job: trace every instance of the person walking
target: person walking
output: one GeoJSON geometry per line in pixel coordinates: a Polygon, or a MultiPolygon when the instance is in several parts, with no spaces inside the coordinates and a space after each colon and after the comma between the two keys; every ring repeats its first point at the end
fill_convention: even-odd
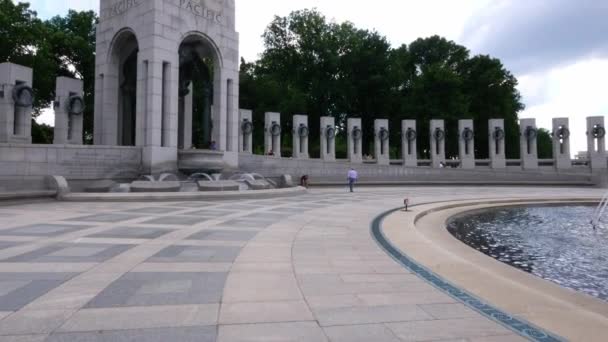
{"type": "Polygon", "coordinates": [[[349,172],[348,173],[348,177],[347,175],[350,191],[351,193],[354,192],[354,185],[358,179],[358,174],[356,170],[352,168],[351,168],[349,172]]]}

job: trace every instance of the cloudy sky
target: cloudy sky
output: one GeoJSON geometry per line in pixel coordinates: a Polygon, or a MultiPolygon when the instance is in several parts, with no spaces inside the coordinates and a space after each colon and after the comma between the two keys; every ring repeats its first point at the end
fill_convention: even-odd
{"type": "MultiPolygon", "coordinates": [[[[608,0],[521,0],[377,0],[373,1],[353,0],[237,0],[237,28],[241,36],[241,55],[248,60],[254,60],[262,50],[261,34],[274,15],[285,15],[294,10],[316,7],[329,18],[339,22],[348,20],[363,28],[374,29],[385,35],[396,46],[419,38],[438,34],[466,46],[475,54],[488,54],[498,58],[518,77],[526,109],[520,118],[536,118],[540,127],[551,128],[551,117],[570,117],[573,135],[573,153],[586,149],[585,134],[585,116],[608,115],[608,19],[608,0]]],[[[66,12],[68,8],[98,10],[98,0],[29,0],[42,18],[66,12]]],[[[42,120],[52,123],[52,115],[46,115],[42,120]]]]}

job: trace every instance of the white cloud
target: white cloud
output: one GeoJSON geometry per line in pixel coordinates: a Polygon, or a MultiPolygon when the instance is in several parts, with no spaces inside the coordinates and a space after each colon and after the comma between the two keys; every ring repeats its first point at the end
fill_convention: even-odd
{"type": "Polygon", "coordinates": [[[534,105],[530,105],[521,115],[522,118],[529,117],[536,118],[540,127],[551,128],[551,119],[555,117],[569,117],[571,122],[572,142],[572,153],[586,150],[586,117],[606,115],[608,111],[608,102],[605,96],[605,81],[608,77],[608,59],[591,59],[577,62],[567,66],[556,68],[537,74],[531,74],[520,78],[522,84],[521,90],[524,95],[524,101],[528,102],[528,98],[534,98],[534,105]]]}

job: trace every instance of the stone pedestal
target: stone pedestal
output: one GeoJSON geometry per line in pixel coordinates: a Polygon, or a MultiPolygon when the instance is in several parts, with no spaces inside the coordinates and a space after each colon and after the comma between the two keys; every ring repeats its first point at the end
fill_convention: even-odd
{"type": "Polygon", "coordinates": [[[239,36],[235,29],[235,1],[174,1],[170,0],[136,1],[99,0],[99,20],[96,31],[95,110],[95,145],[107,145],[140,146],[144,149],[143,172],[175,171],[177,167],[178,147],[189,148],[187,103],[189,101],[185,87],[199,75],[194,75],[197,66],[207,66],[208,70],[211,100],[207,103],[211,108],[202,111],[210,114],[207,127],[211,129],[203,137],[204,141],[214,141],[217,149],[238,159],[239,113],[238,109],[239,79],[239,36]],[[158,170],[157,165],[166,165],[167,170],[158,170]]]}
{"type": "Polygon", "coordinates": [[[474,125],[473,120],[459,120],[459,156],[461,163],[461,168],[466,169],[474,169],[476,165],[475,162],[475,150],[474,129],[474,125]]]}
{"type": "Polygon", "coordinates": [[[525,169],[538,169],[539,166],[538,161],[538,155],[537,140],[538,132],[535,119],[520,119],[520,154],[522,162],[522,167],[525,169]]]}
{"type": "Polygon", "coordinates": [[[31,144],[32,140],[31,133],[31,125],[33,96],[33,92],[31,88],[33,75],[32,69],[27,67],[10,63],[0,63],[0,143],[31,144]]]}
{"type": "Polygon", "coordinates": [[[54,104],[55,117],[54,138],[54,144],[64,144],[83,145],[83,120],[85,105],[83,94],[83,83],[81,80],[59,76],[56,80],[56,96],[54,104]]]}
{"type": "Polygon", "coordinates": [[[304,115],[293,115],[293,157],[297,159],[309,159],[309,135],[308,116],[304,115]]]}
{"type": "Polygon", "coordinates": [[[361,164],[363,159],[362,148],[363,135],[362,124],[361,119],[356,118],[352,118],[347,120],[347,138],[348,158],[350,162],[354,164],[361,164]]]}
{"type": "Polygon", "coordinates": [[[606,157],[606,130],[604,116],[587,117],[587,131],[588,153],[592,170],[602,170],[608,168],[608,165],[606,157]]]}
{"type": "Polygon", "coordinates": [[[374,139],[375,157],[379,165],[390,165],[390,147],[389,121],[385,119],[378,119],[374,121],[374,139]]]}
{"type": "Polygon", "coordinates": [[[489,147],[490,165],[492,169],[502,169],[506,168],[506,163],[505,142],[506,134],[505,130],[504,119],[489,119],[489,125],[488,129],[489,135],[488,139],[489,143],[489,147]]]}
{"type": "Polygon", "coordinates": [[[555,163],[555,167],[558,169],[568,169],[572,168],[572,164],[570,152],[570,139],[571,133],[568,118],[554,118],[552,122],[553,132],[552,141],[553,139],[553,155],[555,163]]]}
{"type": "Polygon", "coordinates": [[[432,166],[434,168],[438,168],[441,166],[441,162],[445,164],[445,127],[444,120],[431,120],[430,125],[430,143],[431,151],[430,151],[432,166]]]}
{"type": "Polygon", "coordinates": [[[321,141],[320,146],[321,150],[320,151],[321,159],[325,161],[336,161],[335,152],[335,137],[336,133],[335,124],[335,119],[332,117],[320,117],[320,123],[321,141]]]}
{"type": "Polygon", "coordinates": [[[265,127],[264,131],[265,135],[265,154],[279,158],[281,157],[281,136],[282,132],[281,123],[281,117],[280,113],[268,112],[265,115],[265,127]]]}
{"type": "Polygon", "coordinates": [[[402,157],[404,161],[404,167],[418,167],[417,142],[417,137],[418,135],[415,120],[402,120],[402,157]]]}
{"type": "Polygon", "coordinates": [[[239,131],[239,152],[244,153],[253,154],[253,114],[251,110],[241,109],[239,112],[239,120],[240,124],[239,131]]]}

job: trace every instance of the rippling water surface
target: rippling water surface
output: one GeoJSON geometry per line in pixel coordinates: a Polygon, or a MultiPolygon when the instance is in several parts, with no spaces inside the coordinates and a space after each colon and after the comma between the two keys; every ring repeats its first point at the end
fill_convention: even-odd
{"type": "Polygon", "coordinates": [[[562,206],[560,207],[528,207],[506,208],[471,214],[454,219],[448,226],[449,231],[457,238],[474,248],[503,262],[558,284],[608,301],[608,227],[606,223],[595,232],[589,223],[595,207],[585,206],[562,206]]]}

